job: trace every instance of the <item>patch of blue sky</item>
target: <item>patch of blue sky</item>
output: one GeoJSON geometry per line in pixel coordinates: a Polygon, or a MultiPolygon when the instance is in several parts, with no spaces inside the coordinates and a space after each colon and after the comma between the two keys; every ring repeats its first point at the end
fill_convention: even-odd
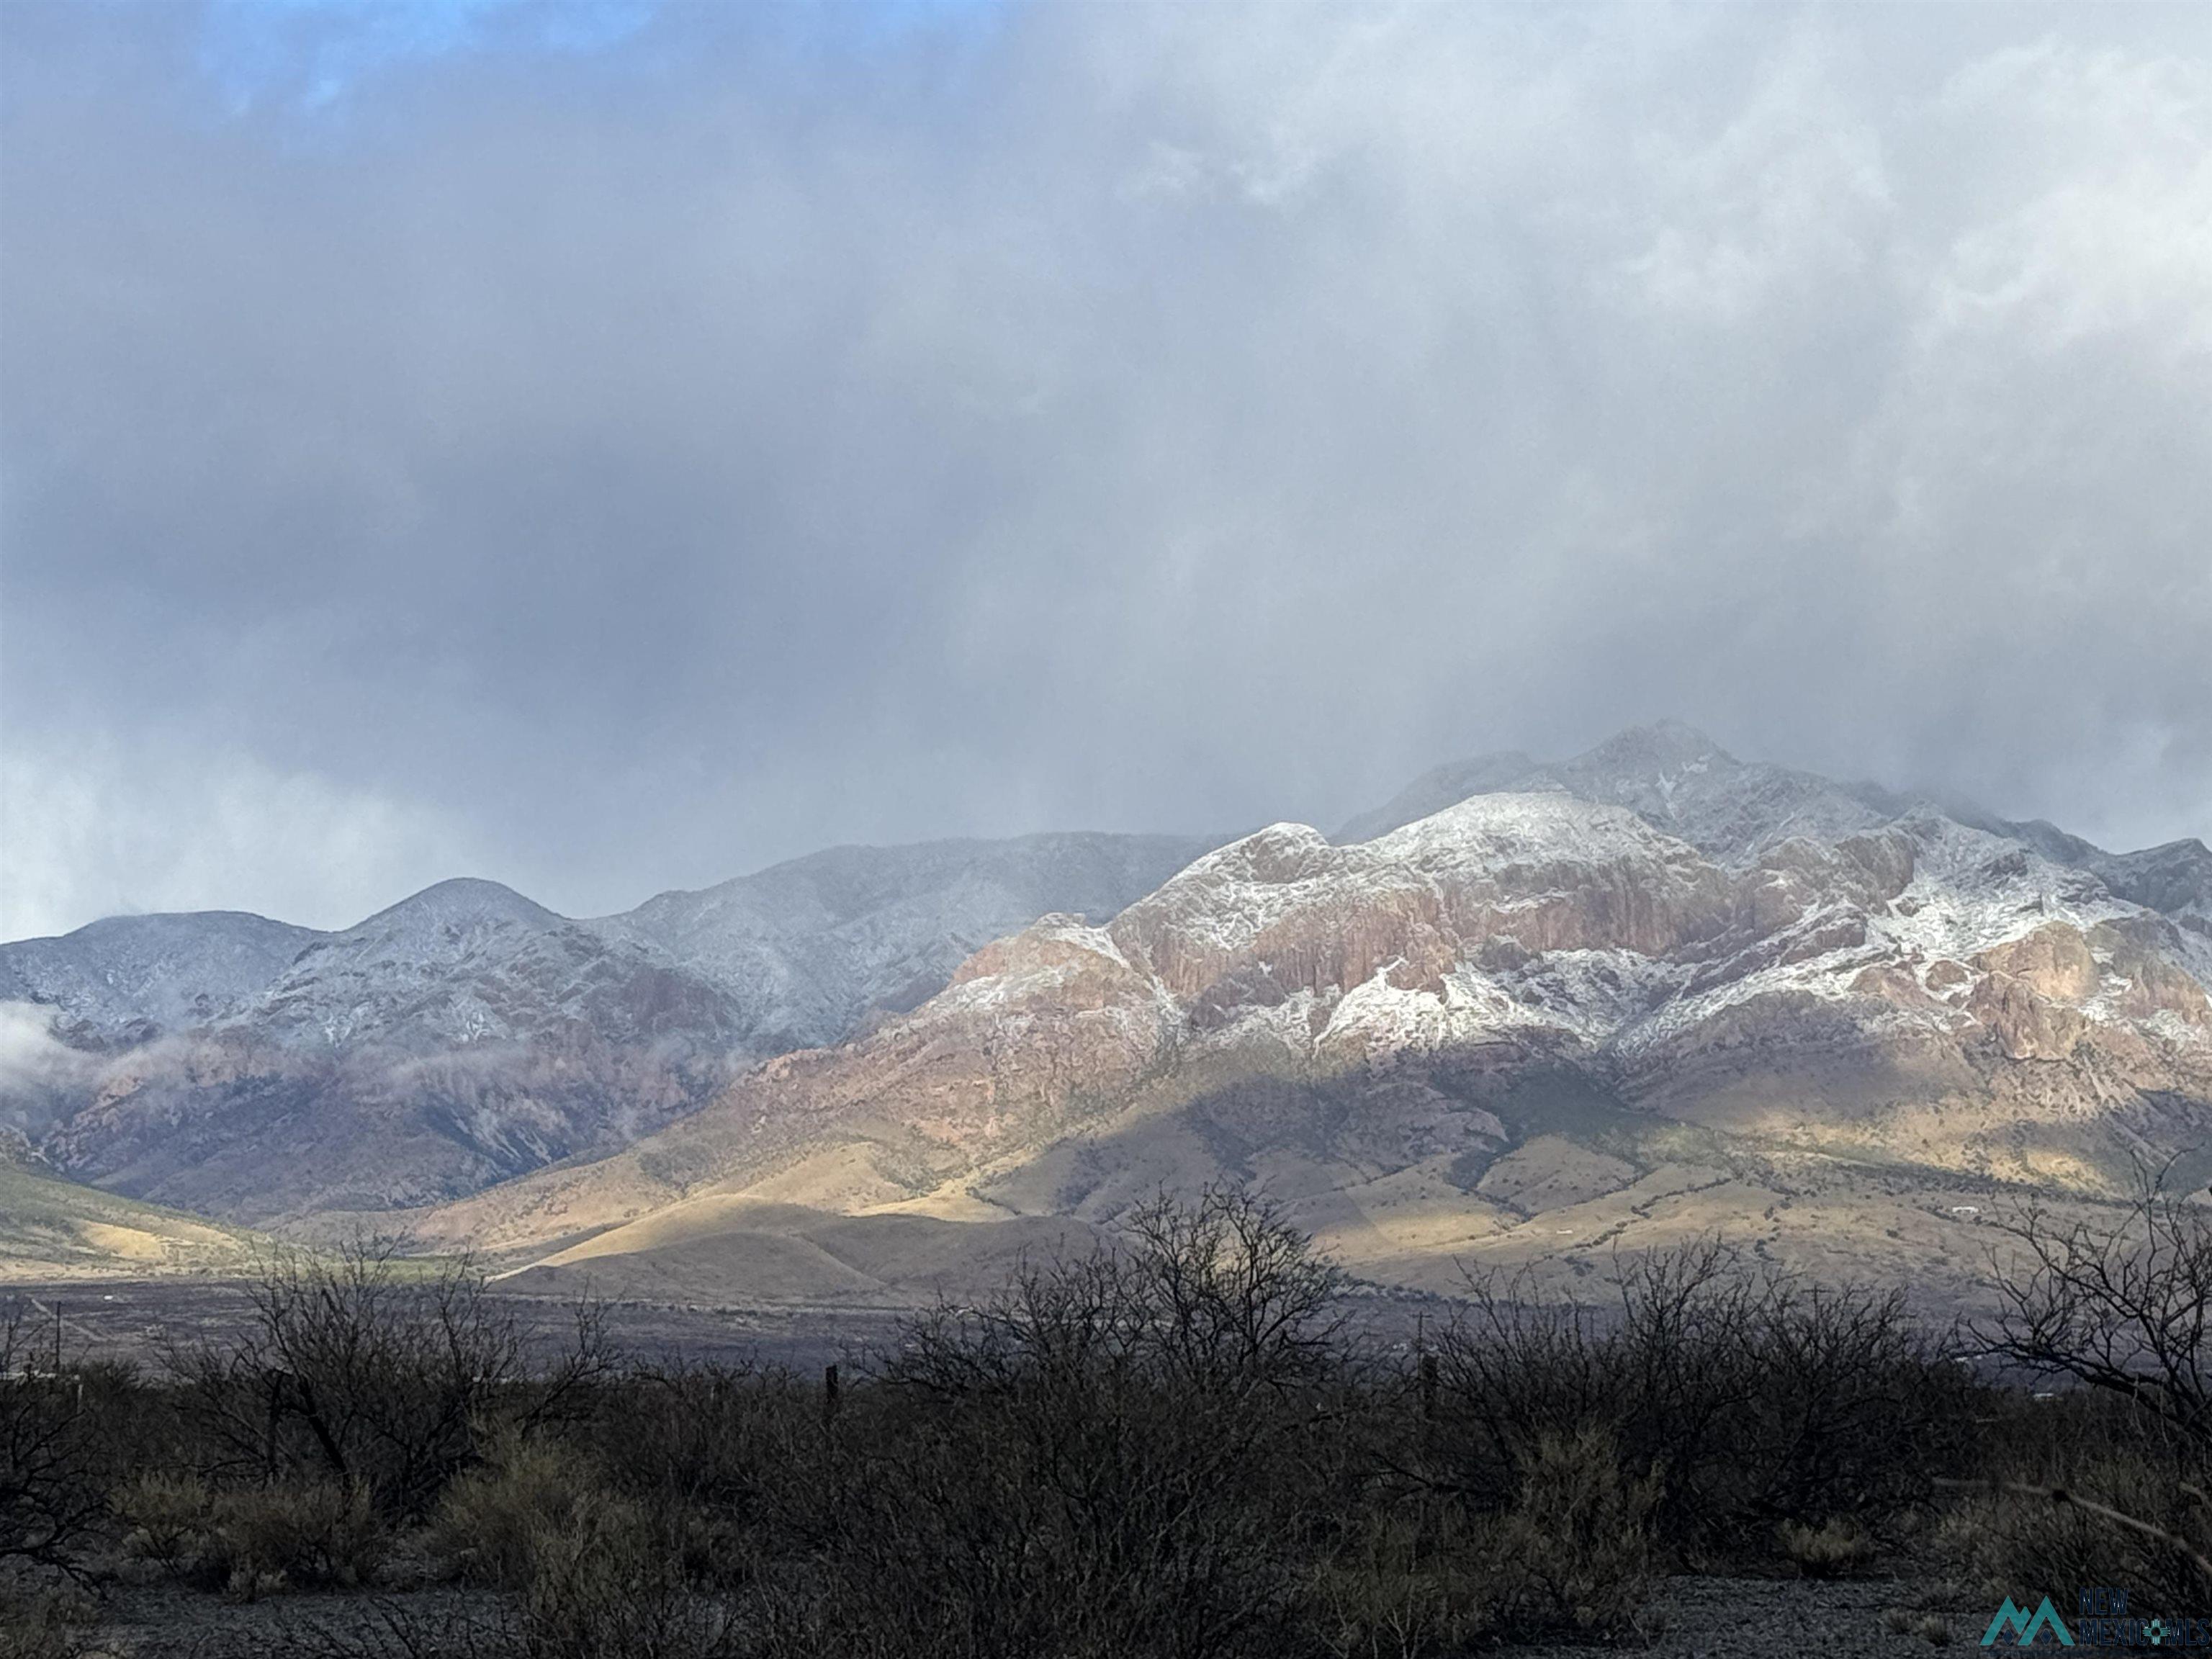
{"type": "Polygon", "coordinates": [[[307,112],[330,109],[381,72],[408,64],[494,52],[587,54],[617,47],[641,31],[656,9],[655,0],[211,0],[204,15],[198,45],[198,61],[234,114],[271,105],[307,112]]]}
{"type": "Polygon", "coordinates": [[[812,9],[827,24],[857,46],[894,46],[919,33],[939,33],[950,29],[988,30],[1013,7],[1011,0],[876,0],[872,3],[846,3],[837,0],[820,0],[812,9]]]}

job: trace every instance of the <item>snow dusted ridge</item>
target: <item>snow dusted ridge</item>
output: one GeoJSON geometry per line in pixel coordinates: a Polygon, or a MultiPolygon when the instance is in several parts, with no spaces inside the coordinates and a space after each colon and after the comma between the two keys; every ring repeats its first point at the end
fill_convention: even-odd
{"type": "Polygon", "coordinates": [[[1309,1195],[1342,1182],[1420,1196],[1424,1215],[1480,1212],[1471,1183],[1523,1138],[1567,1133],[1520,1115],[1519,1095],[1601,1101],[1615,1119],[1759,1133],[1790,1148],[1841,1144],[1853,1158],[1973,1178],[2039,1180],[2199,1144],[2212,1115],[2212,996],[2199,934],[2112,891],[2099,875],[1929,810],[1902,811],[1839,836],[1785,836],[1740,862],[1715,858],[1630,807],[1551,789],[1477,793],[1364,842],[1336,845],[1310,826],[1278,823],[1200,857],[1103,926],[1054,915],[975,952],[938,997],[836,1048],[791,1054],[732,1082],[711,1104],[610,1159],[544,1172],[440,1212],[441,1237],[511,1245],[557,1232],[578,1214],[623,1222],[697,1194],[758,1194],[849,1210],[913,1202],[1090,1216],[1199,1170],[1276,1180],[1309,1195]]]}
{"type": "Polygon", "coordinates": [[[1385,1076],[1404,1068],[1571,1063],[1620,1100],[1755,1088],[1768,1108],[1846,1050],[1990,1102],[2031,1101],[2036,1111],[2212,1110],[2212,856],[2198,843],[2110,855],[2062,833],[1735,759],[1687,727],[1658,726],[1552,766],[1508,755],[1438,770],[1337,838],[1281,823],[1233,842],[1084,835],[830,852],[608,918],[566,919],[493,882],[447,881],[335,934],[227,915],[128,918],[0,949],[0,999],[44,1024],[33,1085],[0,1054],[0,1113],[57,1168],[132,1194],[252,1222],[435,1203],[539,1168],[676,1135],[701,1170],[741,1155],[700,1151],[723,1122],[746,1158],[798,1148],[854,1114],[905,1127],[954,1161],[1039,1135],[1176,1077],[1385,1076]]]}
{"type": "Polygon", "coordinates": [[[1764,848],[1796,836],[1828,842],[1881,828],[1910,804],[1875,785],[1838,785],[1818,775],[1762,763],[1740,762],[1692,727],[1668,721],[1625,732],[1569,762],[1540,763],[1516,752],[1452,763],[1424,775],[1383,807],[1354,819],[1337,834],[1339,842],[1369,841],[1474,794],[1553,791],[1623,807],[1726,864],[1751,862],[1764,848]]]}
{"type": "Polygon", "coordinates": [[[209,1021],[269,983],[306,947],[324,934],[240,912],[115,917],[98,921],[63,938],[31,939],[0,946],[0,1002],[39,1005],[52,1010],[62,1035],[88,1043],[122,1041],[209,1021]]]}
{"type": "Polygon", "coordinates": [[[1176,837],[1069,835],[889,848],[836,848],[696,893],[669,892],[619,916],[570,920],[489,880],[445,881],[341,932],[322,933],[246,915],[195,915],[115,918],[64,937],[0,946],[0,1126],[33,1135],[47,1159],[67,1172],[165,1201],[259,1221],[337,1203],[368,1209],[445,1197],[553,1160],[623,1144],[701,1103],[733,1074],[771,1055],[842,1039],[866,1021],[913,1007],[939,989],[974,950],[1053,910],[1106,919],[1211,843],[1176,837]]]}
{"type": "Polygon", "coordinates": [[[623,988],[658,975],[663,994],[684,1000],[702,1036],[759,1054],[837,1041],[874,1009],[908,1009],[935,992],[973,950],[1054,910],[1107,919],[1212,844],[1198,838],[1071,834],[896,848],[833,849],[700,891],[665,893],[629,912],[586,921],[562,917],[496,882],[463,878],[440,883],[343,931],[325,933],[236,913],[161,915],[105,920],[64,937],[0,945],[0,1000],[43,1006],[63,1035],[109,1045],[198,1028],[246,1032],[278,1042],[340,1048],[368,1041],[408,1049],[524,1039],[583,1021],[628,1036],[665,1022],[665,1009],[623,1003],[623,988]]]}
{"type": "Polygon", "coordinates": [[[1666,721],[1623,732],[1571,761],[1541,763],[1516,751],[1448,764],[1417,779],[1389,804],[1346,823],[1334,838],[1340,843],[1368,842],[1474,795],[1547,790],[1622,806],[1732,869],[1751,866],[1769,848],[1794,837],[1826,845],[1895,824],[1948,820],[2013,842],[2053,864],[2090,872],[2121,898],[2172,917],[2191,916],[2212,927],[2212,850],[2196,839],[2126,854],[2111,854],[2043,821],[2008,823],[1968,804],[1906,797],[1870,782],[1838,783],[1809,773],[1736,759],[1702,733],[1678,722],[1666,721]]]}
{"type": "Polygon", "coordinates": [[[1076,952],[1126,1008],[1174,1008],[1152,1064],[1250,1044],[1309,1060],[1405,1059],[1510,1042],[1565,1045],[1603,1070],[1658,1064],[1744,1016],[1774,1042],[1805,1021],[1874,1043],[1910,1034],[1988,1048],[2009,1060],[2067,1059],[2103,1033],[2138,1057],[2212,1078],[2212,957],[2203,937],[2115,894],[2093,872],[2044,858],[2017,842],[1921,809],[1833,842],[1785,837],[1740,868],[1714,861],[1626,808],[1555,792],[1478,794],[1367,842],[1337,846],[1308,826],[1279,823],[1202,857],[1103,928],[1076,928],[1054,917],[971,961],[951,991],[905,1023],[917,1031],[1004,1012],[1023,1028],[1054,982],[1077,978],[1076,952]]]}
{"type": "Polygon", "coordinates": [[[1748,868],[1725,869],[1626,810],[1556,793],[1480,794],[1371,841],[1336,848],[1304,826],[1276,825],[1200,860],[1113,925],[1122,951],[1194,1008],[1212,1007],[1218,1042],[1247,1020],[1280,1024],[1291,1000],[1316,1051],[1354,1042],[1382,1053],[1410,1043],[1433,1048],[1545,1029],[1631,1059],[1759,999],[1792,997],[1835,1005],[1869,1030],[1909,1024],[1949,1035],[2002,1018],[1975,1002],[1983,986],[2021,976],[2004,953],[2036,937],[2070,941],[2059,953],[2095,965],[2064,985],[2036,985],[2094,1024],[2159,1024],[2161,1040],[2202,1047],[2209,1041],[2203,940],[2111,891],[2096,875],[2038,856],[2014,842],[1924,811],[1899,818],[1875,835],[1776,842],[1748,868]],[[2143,995],[2144,965],[2170,995],[2143,995]]]}

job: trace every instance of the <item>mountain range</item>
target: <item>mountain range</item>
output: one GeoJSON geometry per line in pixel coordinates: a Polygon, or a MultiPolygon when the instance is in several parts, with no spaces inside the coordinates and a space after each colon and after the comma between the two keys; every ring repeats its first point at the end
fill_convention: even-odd
{"type": "Polygon", "coordinates": [[[2081,1206],[2110,1201],[2146,1166],[2201,1184],[2212,1164],[2212,856],[2199,841],[2111,854],[2048,825],[1736,758],[1671,722],[1629,732],[1565,763],[1494,755],[1438,769],[1334,834],[1283,823],[1228,842],[1085,836],[831,853],[598,921],[568,921],[493,884],[448,882],[340,934],[313,934],[240,916],[128,918],[0,949],[0,995],[46,1021],[39,1079],[6,1098],[33,1156],[59,1175],[219,1219],[313,1231],[371,1218],[434,1247],[489,1249],[532,1285],[595,1282],[687,1301],[900,1299],[914,1292],[915,1261],[1001,1261],[1058,1228],[1086,1234],[1152,1191],[1225,1177],[1261,1184],[1364,1279],[1430,1291],[1487,1267],[1587,1275],[1613,1249],[1717,1232],[1784,1265],[1964,1293],[1984,1214],[2025,1194],[2081,1206]]]}
{"type": "Polygon", "coordinates": [[[110,918],[64,937],[0,945],[0,1008],[9,1011],[12,1060],[0,1085],[0,1117],[53,1170],[113,1191],[252,1225],[450,1198],[556,1159],[620,1146],[702,1103],[749,1065],[793,1048],[830,1043],[927,998],[973,949],[1051,910],[1109,917],[1206,848],[1202,839],[1078,834],[824,852],[701,891],[665,893],[622,915],[575,921],[488,880],[444,881],[343,932],[321,933],[229,913],[110,918]]]}

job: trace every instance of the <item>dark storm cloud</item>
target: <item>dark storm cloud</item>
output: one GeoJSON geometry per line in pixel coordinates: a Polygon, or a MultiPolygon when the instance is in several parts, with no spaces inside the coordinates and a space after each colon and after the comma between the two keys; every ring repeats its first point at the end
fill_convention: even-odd
{"type": "Polygon", "coordinates": [[[3,439],[5,933],[41,932],[125,904],[252,906],[329,924],[464,866],[586,912],[841,840],[1343,817],[1437,760],[1496,745],[1563,751],[1662,713],[1698,720],[1740,752],[1953,789],[2125,844],[2212,829],[2212,27],[2203,14],[1048,9],[932,14],[688,8],[555,41],[471,30],[349,48],[340,33],[248,98],[196,13],[9,8],[0,121],[0,439],[3,439]]]}

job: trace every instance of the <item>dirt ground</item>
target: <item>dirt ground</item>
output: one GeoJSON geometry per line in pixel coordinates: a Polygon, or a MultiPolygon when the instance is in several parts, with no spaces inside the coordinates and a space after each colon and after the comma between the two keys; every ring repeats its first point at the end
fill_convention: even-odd
{"type": "MultiPolygon", "coordinates": [[[[914,1316],[914,1308],[773,1307],[739,1310],[629,1301],[599,1304],[607,1337],[622,1354],[637,1361],[774,1364],[805,1372],[895,1342],[901,1322],[914,1316]]],[[[27,1303],[41,1332],[59,1309],[65,1351],[75,1359],[124,1361],[155,1371],[169,1346],[222,1337],[244,1328],[252,1315],[247,1285],[241,1280],[179,1276],[159,1279],[0,1284],[0,1304],[27,1303]]],[[[1455,1305],[1441,1298],[1409,1295],[1352,1295],[1338,1309],[1347,1322],[1384,1346],[1407,1347],[1424,1321],[1433,1330],[1449,1318],[1455,1305]]],[[[494,1294],[549,1351],[558,1347],[573,1332],[574,1304],[552,1297],[499,1294],[494,1294]]]]}
{"type": "MultiPolygon", "coordinates": [[[[1975,1648],[1991,1610],[1944,1587],[1921,1585],[1892,1577],[1836,1582],[1681,1577],[1665,1584],[1655,1601],[1653,1626],[1644,1642],[1607,1647],[1541,1644],[1511,1649],[1537,1659],[1641,1652],[1662,1659],[1799,1659],[1807,1655],[1925,1656],[1942,1647],[1975,1648]]],[[[398,1633],[445,1628],[456,1618],[487,1625],[497,1618],[497,1600],[483,1593],[439,1589],[385,1593],[289,1594],[245,1605],[167,1585],[108,1585],[82,1611],[91,1618],[69,1630],[66,1647],[81,1659],[316,1659],[316,1656],[403,1656],[410,1650],[398,1633]]]]}
{"type": "MultiPolygon", "coordinates": [[[[222,1338],[245,1327],[252,1313],[246,1285],[238,1280],[179,1277],[153,1279],[0,1285],[0,1303],[28,1303],[41,1329],[59,1309],[64,1347],[73,1358],[122,1361],[155,1370],[168,1343],[222,1338]]],[[[601,1308],[607,1335],[622,1352],[641,1360],[775,1364],[805,1370],[834,1362],[893,1335],[899,1310],[780,1309],[736,1310],[608,1302],[601,1308]]],[[[572,1329],[572,1306],[552,1298],[519,1296],[501,1298],[548,1346],[559,1345],[572,1329]]]]}

